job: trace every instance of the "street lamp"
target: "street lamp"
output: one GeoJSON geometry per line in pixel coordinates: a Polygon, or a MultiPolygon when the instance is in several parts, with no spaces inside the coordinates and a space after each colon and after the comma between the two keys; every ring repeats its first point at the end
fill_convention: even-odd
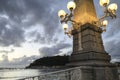
{"type": "Polygon", "coordinates": [[[76,7],[76,6],[75,2],[71,1],[69,3],[68,1],[67,8],[70,12],[70,14],[67,13],[63,10],[59,10],[58,15],[60,18],[61,23],[63,24],[63,28],[66,35],[67,34],[70,38],[71,36],[72,27],[69,31],[69,29],[67,23],[69,21],[73,23],[71,24],[79,24],[72,19],[73,17],[73,12],[76,7]]]}
{"type": "Polygon", "coordinates": [[[116,16],[117,4],[115,3],[111,3],[113,4],[107,5],[109,4],[109,0],[100,0],[100,5],[104,7],[104,11],[105,15],[101,18],[99,19],[103,19],[107,17],[116,18],[116,16]]]}
{"type": "MultiPolygon", "coordinates": [[[[98,18],[97,17],[94,5],[93,0],[74,0],[75,2],[72,1],[68,2],[67,7],[70,12],[68,13],[67,14],[64,10],[60,10],[58,13],[59,18],[60,17],[61,24],[63,24],[63,28],[65,33],[66,34],[70,37],[73,36],[73,50],[71,55],[69,58],[69,62],[67,65],[67,66],[74,67],[81,66],[81,70],[80,74],[87,74],[87,76],[80,76],[81,80],[89,80],[94,79],[94,80],[103,78],[103,80],[109,79],[110,80],[118,80],[117,69],[115,65],[111,63],[110,64],[111,56],[105,51],[101,34],[104,31],[106,31],[106,27],[108,23],[109,18],[114,19],[116,18],[116,12],[117,8],[118,8],[116,3],[108,4],[111,2],[108,0],[100,0],[100,4],[103,8],[104,12],[104,14],[102,17],[98,18]],[[72,25],[72,27],[67,26],[69,21],[72,25]],[[104,72],[104,75],[100,75],[100,70],[103,74],[104,72]],[[112,76],[108,76],[109,72],[112,76]],[[89,76],[93,78],[85,78],[89,76]],[[83,71],[86,70],[86,72],[83,71]],[[92,72],[89,71],[93,70],[92,71],[92,72]],[[97,74],[94,74],[95,73],[97,74]]],[[[77,75],[76,73],[75,75],[77,75]]]]}
{"type": "MultiPolygon", "coordinates": [[[[116,18],[116,12],[117,8],[118,8],[116,3],[113,3],[109,5],[109,2],[111,1],[107,0],[100,0],[100,5],[103,7],[104,11],[104,16],[102,16],[102,17],[97,20],[99,21],[94,21],[93,23],[94,25],[98,25],[98,27],[99,27],[104,31],[106,31],[106,27],[108,23],[107,19],[106,21],[105,19],[109,17],[113,18],[111,19],[116,18]]],[[[71,18],[75,17],[73,16],[73,12],[76,7],[76,5],[74,1],[70,1],[69,3],[68,1],[67,7],[70,12],[69,14],[64,11],[65,10],[61,10],[58,12],[58,16],[60,17],[61,24],[63,24],[63,27],[65,34],[69,35],[67,36],[72,36],[71,32],[73,31],[71,30],[77,29],[73,27],[69,29],[68,25],[67,24],[69,20],[72,24],[79,25],[83,25],[79,23],[78,23],[71,18]]]]}

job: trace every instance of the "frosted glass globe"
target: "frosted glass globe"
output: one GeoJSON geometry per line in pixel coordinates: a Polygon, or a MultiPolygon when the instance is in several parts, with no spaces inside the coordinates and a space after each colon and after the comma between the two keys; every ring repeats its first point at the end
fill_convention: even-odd
{"type": "Polygon", "coordinates": [[[107,6],[108,5],[110,1],[108,0],[100,0],[100,5],[103,6],[107,6]]]}
{"type": "Polygon", "coordinates": [[[116,3],[113,3],[108,6],[108,10],[115,11],[116,11],[118,7],[116,3]]]}
{"type": "Polygon", "coordinates": [[[68,24],[64,23],[63,25],[63,29],[66,30],[68,29],[68,24]]]}
{"type": "Polygon", "coordinates": [[[69,11],[70,9],[70,11],[75,9],[76,7],[76,6],[75,2],[71,1],[69,3],[68,1],[67,7],[69,11]]]}
{"type": "Polygon", "coordinates": [[[64,10],[59,10],[58,12],[58,16],[61,18],[65,17],[66,13],[64,10]]]}

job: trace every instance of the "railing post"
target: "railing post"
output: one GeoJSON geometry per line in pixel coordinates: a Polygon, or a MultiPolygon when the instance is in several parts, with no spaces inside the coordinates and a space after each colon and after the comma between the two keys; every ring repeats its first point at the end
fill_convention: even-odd
{"type": "Polygon", "coordinates": [[[68,72],[69,76],[68,74],[69,77],[69,80],[71,80],[71,70],[69,70],[68,72]]]}

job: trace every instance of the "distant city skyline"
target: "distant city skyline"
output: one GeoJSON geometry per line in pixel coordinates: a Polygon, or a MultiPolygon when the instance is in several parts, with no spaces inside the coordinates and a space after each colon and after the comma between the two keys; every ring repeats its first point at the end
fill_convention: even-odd
{"type": "MultiPolygon", "coordinates": [[[[47,56],[62,55],[66,54],[67,55],[72,53],[72,39],[68,38],[68,36],[64,35],[63,28],[62,30],[62,26],[60,23],[58,15],[57,17],[57,12],[61,9],[63,9],[67,11],[66,4],[71,0],[1,0],[0,5],[0,67],[24,67],[28,65],[33,61],[41,57],[47,56]]],[[[111,0],[111,2],[114,2],[118,4],[117,18],[113,20],[109,19],[109,23],[107,27],[107,31],[102,34],[105,49],[112,57],[112,61],[120,61],[120,12],[120,1],[118,0],[111,0]]],[[[99,17],[103,15],[103,11],[101,6],[99,4],[99,0],[94,0],[97,16],[99,17]]]]}

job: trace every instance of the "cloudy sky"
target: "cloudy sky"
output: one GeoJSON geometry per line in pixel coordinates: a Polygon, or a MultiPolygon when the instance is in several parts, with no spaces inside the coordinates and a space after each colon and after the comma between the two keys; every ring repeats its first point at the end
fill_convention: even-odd
{"type": "MultiPolygon", "coordinates": [[[[59,21],[59,19],[57,15],[58,10],[63,9],[67,11],[66,5],[69,0],[1,0],[0,5],[0,67],[23,67],[27,65],[36,59],[46,56],[51,56],[58,55],[71,54],[72,50],[72,39],[70,39],[66,36],[64,35],[63,30],[59,21]]],[[[107,32],[103,33],[102,35],[106,51],[112,56],[112,60],[115,61],[120,61],[120,12],[120,0],[111,0],[111,2],[114,2],[118,4],[117,18],[113,20],[110,19],[107,28],[107,32]]],[[[94,0],[95,5],[97,14],[98,16],[99,17],[103,15],[103,13],[102,9],[99,4],[99,0],[94,0]]]]}

